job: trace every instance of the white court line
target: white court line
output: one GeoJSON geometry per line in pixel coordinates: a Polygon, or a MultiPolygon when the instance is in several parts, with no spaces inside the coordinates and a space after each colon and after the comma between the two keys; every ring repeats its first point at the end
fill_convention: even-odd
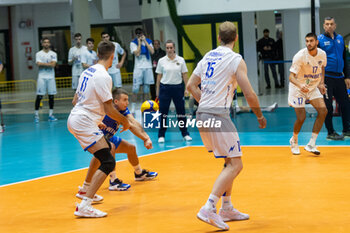
{"type": "MultiPolygon", "coordinates": [[[[56,176],[73,172],[81,170],[88,168],[89,167],[83,167],[85,168],[81,168],[69,171],[53,174],[51,175],[43,176],[31,179],[17,182],[1,185],[0,184],[0,188],[3,187],[9,186],[22,183],[28,182],[45,178],[56,176]]],[[[191,146],[182,146],[177,148],[165,150],[148,154],[146,154],[139,157],[144,157],[157,154],[161,154],[160,153],[172,151],[189,147],[191,146]]],[[[116,163],[127,160],[128,159],[124,159],[116,161],[116,163]]]]}

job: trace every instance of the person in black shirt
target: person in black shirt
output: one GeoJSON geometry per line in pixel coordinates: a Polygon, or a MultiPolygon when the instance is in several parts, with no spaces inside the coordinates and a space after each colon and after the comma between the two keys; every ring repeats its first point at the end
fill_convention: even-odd
{"type": "MultiPolygon", "coordinates": [[[[276,54],[275,45],[275,41],[271,38],[269,36],[269,30],[265,28],[263,32],[264,36],[264,37],[259,40],[257,44],[257,49],[260,53],[264,61],[270,61],[274,60],[276,54]]],[[[273,77],[275,84],[275,88],[280,88],[277,78],[276,68],[275,64],[271,64],[264,63],[264,67],[265,79],[267,86],[266,88],[269,89],[271,88],[269,76],[269,72],[268,67],[269,65],[271,70],[273,77]]]]}
{"type": "MultiPolygon", "coordinates": [[[[282,61],[284,60],[283,49],[282,32],[281,30],[278,34],[278,39],[276,42],[276,60],[278,61],[282,61]]],[[[284,63],[280,62],[282,63],[278,63],[278,70],[280,78],[280,87],[283,88],[284,88],[285,80],[284,67],[284,63]]]]}
{"type": "MultiPolygon", "coordinates": [[[[161,49],[160,45],[160,41],[158,40],[154,40],[153,42],[154,50],[154,54],[151,55],[152,62],[153,72],[155,78],[157,77],[156,70],[157,65],[160,58],[164,57],[166,55],[165,51],[161,49]]],[[[150,87],[152,101],[156,99],[156,82],[155,80],[155,84],[151,84],[150,87]]]]}

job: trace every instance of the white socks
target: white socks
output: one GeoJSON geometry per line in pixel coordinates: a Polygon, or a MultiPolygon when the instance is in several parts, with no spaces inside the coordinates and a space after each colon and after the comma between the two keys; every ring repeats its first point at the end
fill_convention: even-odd
{"type": "Polygon", "coordinates": [[[137,164],[139,165],[133,166],[136,174],[138,175],[142,173],[142,169],[140,165],[141,164],[137,164]]]}
{"type": "Polygon", "coordinates": [[[49,109],[49,116],[52,116],[53,114],[53,109],[49,109]]]}
{"type": "Polygon", "coordinates": [[[227,209],[232,209],[233,207],[231,200],[231,196],[222,196],[222,209],[229,210],[227,209]]]}
{"type": "Polygon", "coordinates": [[[84,181],[82,189],[86,191],[90,185],[90,183],[84,181]]]}
{"type": "Polygon", "coordinates": [[[205,208],[210,210],[212,209],[216,209],[217,202],[218,202],[220,198],[212,194],[211,193],[205,205],[205,208]]]}
{"type": "Polygon", "coordinates": [[[308,144],[309,144],[313,146],[315,146],[316,142],[316,141],[318,134],[314,133],[313,132],[310,140],[308,144]]]}
{"type": "Polygon", "coordinates": [[[298,134],[293,133],[293,139],[296,144],[298,144],[298,134]]]}
{"type": "Polygon", "coordinates": [[[37,110],[35,110],[35,116],[39,116],[39,111],[37,110]]]}
{"type": "Polygon", "coordinates": [[[89,206],[91,205],[92,201],[92,199],[87,197],[84,197],[81,203],[80,202],[80,207],[89,206]]]}

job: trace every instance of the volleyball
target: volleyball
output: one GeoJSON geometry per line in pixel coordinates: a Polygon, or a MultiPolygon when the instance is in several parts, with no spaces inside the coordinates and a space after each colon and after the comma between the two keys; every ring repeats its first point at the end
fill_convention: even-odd
{"type": "Polygon", "coordinates": [[[146,100],[146,101],[142,103],[141,107],[141,111],[142,113],[145,112],[154,112],[159,110],[159,106],[158,105],[155,101],[151,100],[146,100]]]}

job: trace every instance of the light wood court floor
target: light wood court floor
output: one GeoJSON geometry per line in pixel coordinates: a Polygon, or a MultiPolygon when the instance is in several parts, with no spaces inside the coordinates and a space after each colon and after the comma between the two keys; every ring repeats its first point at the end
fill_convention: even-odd
{"type": "MultiPolygon", "coordinates": [[[[102,204],[93,205],[109,214],[105,219],[79,219],[73,215],[76,199],[77,186],[82,184],[86,169],[27,182],[6,186],[0,188],[0,232],[34,232],[61,232],[92,232],[153,233],[216,232],[216,228],[197,220],[196,214],[208,197],[215,179],[220,172],[223,160],[214,158],[202,147],[188,147],[141,158],[141,166],[159,172],[159,177],[156,181],[142,182],[133,181],[132,167],[125,161],[117,163],[117,175],[132,186],[130,190],[125,192],[109,192],[107,181],[99,192],[105,199],[102,204]]],[[[350,147],[319,147],[322,153],[320,157],[311,156],[301,148],[302,153],[299,157],[291,155],[289,147],[243,147],[243,157],[244,169],[235,182],[233,199],[235,207],[242,211],[250,214],[251,220],[229,223],[231,232],[350,232],[350,147]]]]}

